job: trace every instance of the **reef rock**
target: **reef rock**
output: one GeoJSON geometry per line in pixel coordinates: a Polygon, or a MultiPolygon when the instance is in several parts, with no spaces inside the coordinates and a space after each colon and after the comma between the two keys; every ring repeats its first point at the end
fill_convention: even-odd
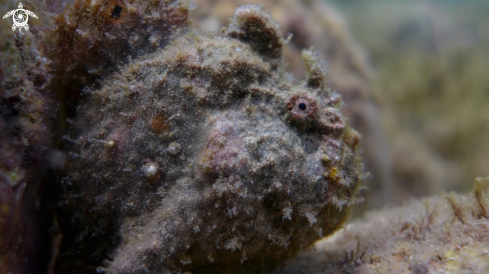
{"type": "MultiPolygon", "coordinates": [[[[38,247],[44,243],[40,238],[39,228],[42,222],[40,214],[41,186],[39,178],[39,171],[42,164],[42,160],[49,144],[50,135],[49,128],[49,119],[54,116],[55,108],[50,98],[51,94],[47,87],[50,81],[48,66],[49,62],[40,49],[39,42],[42,33],[35,18],[29,20],[30,30],[12,31],[12,17],[0,22],[0,34],[2,38],[0,42],[0,273],[32,273],[43,267],[37,265],[38,247]]],[[[18,8],[18,4],[11,1],[1,0],[0,5],[0,14],[4,15],[10,11],[18,8]]],[[[24,2],[26,9],[37,11],[31,3],[24,2]]]]}
{"type": "MultiPolygon", "coordinates": [[[[296,86],[283,71],[282,50],[285,43],[277,23],[257,6],[243,6],[236,10],[232,24],[218,37],[189,29],[185,22],[190,5],[176,1],[78,1],[58,24],[58,38],[84,39],[92,44],[91,51],[105,50],[123,35],[125,40],[144,39],[134,45],[144,45],[142,52],[130,46],[121,47],[118,59],[108,53],[97,59],[72,57],[73,65],[84,69],[97,80],[83,88],[84,96],[64,138],[70,146],[70,157],[65,176],[60,183],[65,193],[57,215],[63,237],[55,268],[55,273],[82,273],[100,271],[111,273],[179,273],[186,270],[195,273],[231,273],[269,270],[301,251],[310,248],[315,241],[337,230],[347,219],[350,207],[355,201],[361,167],[356,151],[360,136],[347,125],[340,111],[342,104],[340,96],[326,87],[324,64],[318,54],[310,49],[302,53],[306,69],[306,80],[296,86]],[[164,26],[154,48],[144,48],[153,35],[147,35],[146,26],[164,24],[159,18],[179,18],[164,26]],[[65,27],[76,18],[85,29],[65,27]],[[143,25],[132,24],[134,18],[142,18],[143,25]],[[105,66],[105,60],[116,60],[105,66]]],[[[71,43],[73,53],[78,55],[77,44],[71,43]]]]}
{"type": "Polygon", "coordinates": [[[370,212],[362,219],[347,225],[332,236],[318,242],[314,252],[305,253],[282,269],[279,273],[283,274],[302,273],[306,274],[353,273],[365,274],[370,273],[411,273],[415,274],[434,273],[489,273],[489,255],[488,251],[489,239],[489,177],[479,177],[475,179],[473,192],[465,194],[453,193],[426,197],[421,200],[411,200],[401,207],[384,209],[376,212],[370,212]]]}

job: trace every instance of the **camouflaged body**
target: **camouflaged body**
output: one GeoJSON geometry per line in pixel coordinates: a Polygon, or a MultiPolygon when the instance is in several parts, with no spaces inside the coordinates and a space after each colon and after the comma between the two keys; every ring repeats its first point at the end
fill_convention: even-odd
{"type": "Polygon", "coordinates": [[[102,77],[97,84],[84,89],[85,99],[80,105],[65,137],[71,147],[70,160],[62,183],[66,197],[57,216],[64,236],[55,271],[83,272],[87,269],[117,273],[161,273],[189,271],[196,273],[267,271],[339,228],[348,216],[349,208],[356,200],[360,166],[355,148],[360,138],[347,124],[340,112],[341,97],[327,88],[324,81],[325,68],[319,56],[312,51],[303,51],[303,58],[307,68],[306,81],[295,86],[283,71],[282,48],[285,42],[274,20],[257,6],[244,6],[236,10],[232,24],[218,38],[182,27],[168,44],[126,62],[102,77]]]}

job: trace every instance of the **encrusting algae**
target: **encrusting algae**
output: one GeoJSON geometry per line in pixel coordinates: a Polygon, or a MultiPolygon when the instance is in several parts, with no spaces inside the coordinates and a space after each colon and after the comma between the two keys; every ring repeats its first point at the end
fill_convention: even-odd
{"type": "Polygon", "coordinates": [[[302,53],[307,68],[305,81],[296,86],[284,73],[282,61],[283,47],[286,42],[275,21],[257,5],[238,7],[231,25],[218,36],[203,34],[188,27],[187,17],[191,6],[184,1],[165,1],[77,1],[70,10],[58,18],[53,41],[66,46],[52,56],[57,69],[55,81],[84,95],[64,137],[70,157],[66,166],[66,175],[59,183],[64,192],[57,214],[62,240],[54,269],[54,273],[178,273],[189,270],[193,273],[264,272],[274,269],[282,262],[311,247],[315,241],[339,229],[348,217],[350,206],[355,203],[361,168],[356,150],[360,136],[348,126],[340,111],[342,104],[340,96],[326,88],[325,68],[319,55],[311,50],[302,53]]]}

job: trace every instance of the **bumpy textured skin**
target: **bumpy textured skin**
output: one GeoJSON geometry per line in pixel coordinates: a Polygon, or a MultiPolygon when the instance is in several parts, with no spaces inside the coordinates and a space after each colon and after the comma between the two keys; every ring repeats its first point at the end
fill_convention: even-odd
{"type": "MultiPolygon", "coordinates": [[[[228,25],[230,15],[237,7],[247,4],[262,4],[265,9],[269,9],[273,17],[281,23],[279,28],[285,36],[292,35],[289,42],[283,47],[283,55],[285,70],[291,73],[295,79],[303,80],[311,69],[307,62],[303,62],[302,53],[304,49],[308,49],[312,47],[321,54],[326,62],[328,70],[326,77],[329,89],[340,91],[345,106],[342,110],[343,115],[347,118],[350,125],[361,133],[362,139],[359,145],[363,149],[362,160],[365,166],[365,170],[373,175],[373,179],[364,181],[370,190],[362,193],[366,202],[352,210],[357,213],[373,208],[377,208],[389,202],[393,202],[392,194],[398,183],[398,178],[393,178],[390,170],[398,170],[396,159],[390,159],[387,138],[381,126],[380,108],[384,108],[372,90],[374,69],[369,66],[361,48],[355,43],[355,39],[351,37],[347,22],[340,12],[324,0],[195,0],[199,8],[190,14],[193,21],[193,25],[202,31],[218,33],[221,28],[228,25]]],[[[406,188],[402,192],[407,195],[412,194],[413,190],[406,188]]],[[[407,161],[414,162],[408,157],[401,157],[407,161]]],[[[414,176],[419,174],[419,170],[413,171],[414,176]]],[[[407,185],[413,184],[408,181],[407,185]]]]}
{"type": "Polygon", "coordinates": [[[121,1],[117,0],[99,1],[80,1],[73,2],[72,7],[62,14],[55,16],[53,21],[55,28],[46,32],[46,37],[43,41],[43,46],[48,56],[53,62],[53,78],[51,88],[59,104],[56,121],[52,131],[57,133],[54,139],[55,145],[59,145],[60,138],[66,130],[67,124],[64,120],[73,118],[77,106],[82,97],[80,93],[87,86],[95,85],[102,76],[110,74],[120,66],[143,54],[153,51],[168,44],[171,40],[187,27],[189,4],[185,1],[166,0],[162,1],[150,0],[121,1]]]}
{"type": "MultiPolygon", "coordinates": [[[[37,271],[37,265],[33,259],[36,255],[36,245],[42,242],[39,238],[40,214],[40,193],[39,168],[44,155],[49,144],[49,119],[53,117],[55,112],[47,86],[50,81],[48,62],[40,49],[39,43],[40,33],[36,19],[29,20],[30,31],[12,31],[12,17],[0,22],[0,34],[2,38],[0,42],[0,273],[28,273],[37,271]]],[[[19,4],[12,1],[1,0],[0,5],[0,12],[2,16],[11,10],[15,10],[19,4]]],[[[33,5],[28,2],[23,2],[27,10],[35,10],[33,5]]]]}
{"type": "Polygon", "coordinates": [[[284,76],[281,58],[284,41],[275,21],[257,6],[244,6],[236,10],[233,22],[220,38],[181,28],[179,36],[168,45],[131,61],[113,73],[105,75],[95,87],[86,87],[86,101],[81,103],[66,139],[72,145],[66,177],[61,182],[66,192],[58,217],[63,237],[55,271],[59,273],[75,273],[98,270],[110,273],[161,273],[189,271],[196,273],[267,271],[300,251],[308,248],[317,240],[340,228],[356,198],[360,166],[355,148],[360,136],[347,125],[340,112],[341,98],[325,86],[325,71],[319,56],[311,51],[305,51],[303,57],[310,66],[305,82],[295,86],[284,76]]]}

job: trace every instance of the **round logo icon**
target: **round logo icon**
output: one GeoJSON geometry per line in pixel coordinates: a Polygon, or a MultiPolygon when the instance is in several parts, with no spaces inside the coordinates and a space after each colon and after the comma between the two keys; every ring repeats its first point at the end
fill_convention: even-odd
{"type": "Polygon", "coordinates": [[[4,19],[13,16],[13,22],[12,29],[14,32],[17,28],[21,31],[23,27],[27,32],[29,29],[29,25],[27,24],[29,16],[31,16],[35,18],[38,18],[34,13],[28,10],[23,9],[23,6],[20,2],[17,9],[9,12],[3,16],[4,19]]]}

